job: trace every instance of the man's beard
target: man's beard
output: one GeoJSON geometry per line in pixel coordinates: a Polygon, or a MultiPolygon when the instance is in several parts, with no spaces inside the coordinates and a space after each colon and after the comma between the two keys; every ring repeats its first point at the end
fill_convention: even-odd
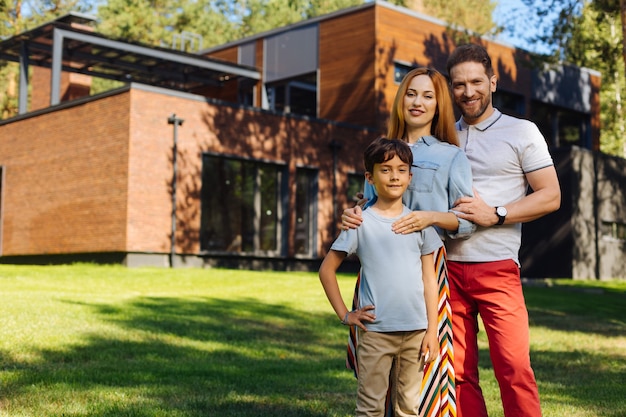
{"type": "Polygon", "coordinates": [[[463,117],[466,120],[477,120],[485,113],[491,102],[491,97],[485,97],[485,101],[479,100],[480,104],[481,104],[478,110],[472,113],[467,112],[465,107],[459,106],[463,117]]]}

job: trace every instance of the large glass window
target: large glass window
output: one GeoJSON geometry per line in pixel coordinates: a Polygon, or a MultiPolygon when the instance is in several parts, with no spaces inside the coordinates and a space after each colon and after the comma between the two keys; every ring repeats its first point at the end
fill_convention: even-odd
{"type": "Polygon", "coordinates": [[[318,61],[319,28],[317,23],[299,27],[266,37],[264,44],[264,73],[265,89],[262,99],[262,107],[268,109],[281,112],[298,114],[316,117],[317,113],[317,72],[319,68],[318,61]]]}
{"type": "Polygon", "coordinates": [[[626,241],[626,224],[617,222],[606,221],[602,221],[601,226],[601,231],[603,238],[611,240],[626,241]]]}
{"type": "Polygon", "coordinates": [[[316,170],[304,168],[298,168],[296,171],[296,205],[295,210],[296,214],[295,247],[295,254],[302,255],[313,256],[316,245],[315,232],[317,230],[316,221],[316,215],[318,184],[318,174],[316,170]]]}
{"type": "Polygon", "coordinates": [[[267,93],[270,110],[305,115],[316,117],[317,113],[317,83],[316,74],[314,73],[287,80],[282,80],[267,85],[267,93]]]}
{"type": "Polygon", "coordinates": [[[531,111],[530,118],[536,123],[551,147],[562,147],[576,145],[584,148],[588,148],[590,143],[589,134],[590,119],[589,115],[573,111],[542,103],[534,102],[531,111]]]}
{"type": "Polygon", "coordinates": [[[238,87],[238,103],[248,106],[255,106],[254,93],[254,89],[256,85],[256,80],[239,80],[238,87]]]}
{"type": "MultiPolygon", "coordinates": [[[[243,78],[238,81],[238,103],[248,106],[255,106],[255,101],[254,91],[257,81],[243,78]]],[[[240,45],[238,51],[238,63],[252,67],[256,67],[256,42],[251,42],[240,45]]]]}
{"type": "Polygon", "coordinates": [[[283,210],[280,197],[285,166],[205,154],[203,159],[201,216],[201,250],[211,251],[274,254],[280,254],[283,210]]]}
{"type": "Polygon", "coordinates": [[[407,73],[411,71],[414,68],[416,68],[416,66],[409,65],[396,62],[394,64],[394,80],[396,84],[400,84],[407,73]]]}
{"type": "Polygon", "coordinates": [[[493,104],[497,109],[506,114],[520,117],[524,115],[525,113],[524,97],[518,94],[507,92],[498,89],[493,95],[493,104]]]}
{"type": "Polygon", "coordinates": [[[359,201],[359,199],[357,196],[358,193],[363,193],[363,187],[365,180],[364,174],[350,173],[352,174],[348,174],[347,195],[347,201],[350,202],[355,203],[359,201]]]}

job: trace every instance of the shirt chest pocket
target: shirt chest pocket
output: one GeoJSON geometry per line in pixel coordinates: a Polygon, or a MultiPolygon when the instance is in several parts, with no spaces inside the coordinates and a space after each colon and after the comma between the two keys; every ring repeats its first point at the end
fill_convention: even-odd
{"type": "Polygon", "coordinates": [[[411,189],[418,192],[432,192],[436,174],[440,166],[440,165],[431,161],[415,161],[412,166],[412,171],[413,175],[411,183],[409,187],[411,189]]]}

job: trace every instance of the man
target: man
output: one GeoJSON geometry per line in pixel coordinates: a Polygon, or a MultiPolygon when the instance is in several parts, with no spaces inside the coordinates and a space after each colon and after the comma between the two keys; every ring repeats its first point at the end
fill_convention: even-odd
{"type": "Polygon", "coordinates": [[[449,57],[447,65],[454,100],[463,115],[456,125],[461,145],[472,166],[474,197],[459,198],[455,208],[459,217],[473,222],[479,227],[469,239],[447,240],[454,345],[458,417],[488,417],[478,375],[477,315],[481,316],[488,338],[494,372],[499,384],[505,417],[541,417],[541,412],[537,384],[530,364],[528,316],[522,291],[518,255],[521,242],[521,223],[531,221],[560,208],[560,188],[554,165],[544,138],[532,122],[504,115],[492,106],[492,94],[496,91],[497,81],[488,53],[481,45],[460,45],[449,57]],[[528,186],[534,191],[527,195],[528,186]]]}

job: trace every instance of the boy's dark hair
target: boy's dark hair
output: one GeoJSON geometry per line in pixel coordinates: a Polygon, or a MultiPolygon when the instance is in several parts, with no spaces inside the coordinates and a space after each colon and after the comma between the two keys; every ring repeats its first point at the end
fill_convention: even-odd
{"type": "Polygon", "coordinates": [[[488,77],[492,78],[494,72],[491,59],[487,51],[483,46],[476,44],[465,44],[459,46],[452,52],[447,61],[447,65],[446,65],[448,74],[450,74],[451,69],[455,66],[467,62],[474,62],[482,64],[488,77]]]}
{"type": "Polygon", "coordinates": [[[408,144],[402,140],[396,139],[389,139],[385,137],[379,137],[373,141],[364,151],[364,164],[367,172],[373,172],[374,165],[388,161],[397,155],[401,161],[407,163],[410,167],[413,162],[413,154],[408,144]]]}

